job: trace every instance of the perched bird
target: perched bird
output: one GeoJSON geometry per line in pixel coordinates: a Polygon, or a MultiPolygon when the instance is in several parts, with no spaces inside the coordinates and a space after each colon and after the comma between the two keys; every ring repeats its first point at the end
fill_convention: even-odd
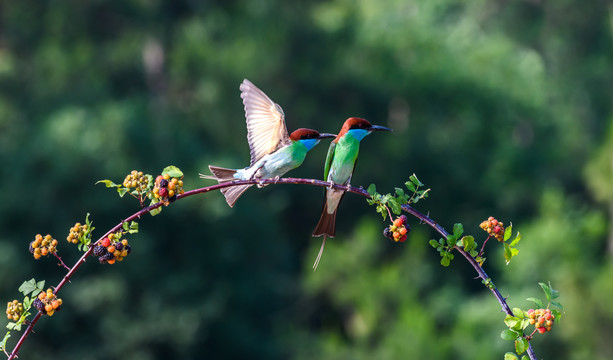
{"type": "MultiPolygon", "coordinates": [[[[266,94],[245,78],[240,86],[245,112],[251,160],[249,167],[242,169],[229,169],[208,165],[212,175],[199,175],[203,178],[213,179],[221,183],[237,180],[244,180],[268,178],[278,178],[302,164],[308,152],[324,138],[335,138],[335,134],[322,133],[309,129],[301,128],[288,135],[282,108],[271,100],[266,94]]],[[[251,185],[240,185],[220,189],[229,205],[232,208],[238,199],[251,185]]]]}
{"type": "MultiPolygon", "coordinates": [[[[331,144],[329,148],[326,160],[324,172],[324,178],[326,181],[349,186],[354,169],[358,154],[360,141],[365,137],[375,131],[392,131],[392,129],[383,126],[373,125],[366,120],[361,118],[351,117],[346,120],[341,130],[331,144]]],[[[326,237],[335,237],[335,223],[338,206],[346,191],[330,188],[325,189],[325,197],[321,217],[313,233],[314,237],[324,236],[321,248],[314,264],[312,268],[316,269],[323,253],[326,237]]]]}

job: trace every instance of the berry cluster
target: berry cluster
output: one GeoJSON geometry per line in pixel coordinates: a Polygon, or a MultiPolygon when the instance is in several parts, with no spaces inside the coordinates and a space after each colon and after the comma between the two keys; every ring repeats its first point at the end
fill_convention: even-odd
{"type": "Polygon", "coordinates": [[[500,242],[504,241],[504,235],[505,229],[503,223],[490,216],[487,221],[483,221],[479,226],[491,236],[496,238],[500,242]]]}
{"type": "Polygon", "coordinates": [[[44,314],[51,316],[53,315],[55,311],[60,311],[62,303],[62,299],[58,298],[53,292],[50,287],[46,292],[43,290],[33,302],[32,305],[37,309],[44,314]]]}
{"type": "Polygon", "coordinates": [[[142,171],[132,170],[130,174],[126,176],[123,182],[123,186],[128,189],[135,188],[138,192],[145,192],[149,184],[149,181],[142,171]]]}
{"type": "Polygon", "coordinates": [[[184,193],[182,180],[174,177],[172,178],[167,174],[157,176],[154,187],[153,192],[154,197],[160,201],[164,202],[166,205],[170,202],[173,202],[176,198],[176,196],[184,193]]]}
{"type": "Polygon", "coordinates": [[[407,222],[407,218],[404,214],[395,219],[392,225],[384,229],[383,234],[387,237],[391,239],[396,242],[402,242],[406,241],[408,232],[410,231],[410,227],[407,222]]]}
{"type": "Polygon", "coordinates": [[[104,263],[113,264],[117,261],[122,261],[131,251],[131,247],[128,243],[128,239],[120,239],[121,235],[121,231],[117,233],[113,233],[103,239],[94,247],[93,252],[94,255],[99,257],[100,263],[104,263]]]}
{"type": "Polygon", "coordinates": [[[530,320],[529,321],[531,325],[535,325],[536,331],[542,334],[546,332],[551,331],[553,323],[555,317],[552,313],[550,309],[530,309],[526,312],[530,320]]]}
{"type": "Polygon", "coordinates": [[[12,302],[8,302],[7,305],[7,311],[6,309],[7,318],[12,321],[17,322],[20,318],[23,313],[24,309],[23,304],[18,302],[18,300],[13,300],[12,302]]]}
{"type": "Polygon", "coordinates": [[[80,223],[76,223],[70,230],[70,232],[67,238],[67,241],[71,243],[76,244],[78,243],[80,238],[84,236],[88,229],[88,225],[81,225],[80,223]]]}
{"type": "Polygon", "coordinates": [[[29,245],[29,250],[33,255],[35,259],[39,259],[42,256],[46,256],[51,253],[55,253],[58,242],[57,240],[52,238],[52,236],[48,234],[44,237],[38,233],[33,241],[29,245]]]}

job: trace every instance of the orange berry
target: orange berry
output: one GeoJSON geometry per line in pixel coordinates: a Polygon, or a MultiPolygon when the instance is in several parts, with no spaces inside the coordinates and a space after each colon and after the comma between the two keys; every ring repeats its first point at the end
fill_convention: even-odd
{"type": "Polygon", "coordinates": [[[111,245],[112,246],[108,246],[107,249],[107,251],[110,253],[114,253],[116,249],[115,248],[115,247],[111,245]]]}
{"type": "Polygon", "coordinates": [[[400,237],[400,233],[396,231],[394,233],[393,231],[393,236],[396,240],[397,239],[400,237]]]}
{"type": "Polygon", "coordinates": [[[398,230],[398,231],[401,235],[405,235],[407,232],[407,231],[406,227],[403,227],[398,230]]]}
{"type": "Polygon", "coordinates": [[[60,304],[59,304],[58,300],[53,300],[51,303],[51,305],[53,309],[57,309],[58,308],[60,304]]]}
{"type": "Polygon", "coordinates": [[[47,294],[43,291],[38,295],[38,299],[42,301],[43,300],[45,299],[46,295],[47,294]]]}
{"type": "Polygon", "coordinates": [[[110,264],[114,264],[115,263],[115,259],[110,259],[112,260],[108,260],[107,263],[110,264]]]}
{"type": "Polygon", "coordinates": [[[158,183],[163,179],[165,178],[161,175],[158,175],[156,178],[155,182],[158,183]]]}
{"type": "Polygon", "coordinates": [[[46,304],[45,307],[45,311],[48,312],[53,311],[54,309],[52,305],[50,304],[46,304]]]}
{"type": "Polygon", "coordinates": [[[394,220],[393,224],[398,227],[402,226],[402,220],[398,218],[399,219],[394,220]]]}

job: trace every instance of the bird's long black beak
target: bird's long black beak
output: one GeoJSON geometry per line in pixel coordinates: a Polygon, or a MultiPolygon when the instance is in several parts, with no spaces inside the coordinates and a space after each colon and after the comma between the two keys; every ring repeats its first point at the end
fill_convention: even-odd
{"type": "Polygon", "coordinates": [[[393,129],[382,126],[377,125],[373,125],[369,128],[367,129],[370,131],[393,131],[393,129]]]}
{"type": "Polygon", "coordinates": [[[330,138],[334,138],[338,136],[336,134],[326,133],[320,133],[318,137],[318,139],[330,138]]]}

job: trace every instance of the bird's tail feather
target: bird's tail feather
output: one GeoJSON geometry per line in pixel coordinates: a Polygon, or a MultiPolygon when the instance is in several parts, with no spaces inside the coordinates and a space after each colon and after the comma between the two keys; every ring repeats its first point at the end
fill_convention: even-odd
{"type": "Polygon", "coordinates": [[[326,235],[324,235],[323,241],[320,249],[316,259],[313,265],[313,271],[316,271],[319,263],[323,254],[324,247],[325,245],[326,235]]]}
{"type": "MultiPolygon", "coordinates": [[[[209,169],[213,175],[208,175],[200,174],[201,178],[217,180],[219,184],[235,180],[237,180],[234,176],[237,170],[224,168],[211,165],[209,165],[209,169]]],[[[227,187],[219,190],[224,196],[229,206],[233,207],[240,196],[252,185],[242,185],[227,187]]]]}
{"type": "Polygon", "coordinates": [[[313,237],[318,237],[323,235],[332,238],[335,236],[335,231],[336,215],[338,210],[338,206],[330,215],[327,210],[327,202],[324,198],[324,204],[321,216],[319,221],[313,233],[313,237]]]}

